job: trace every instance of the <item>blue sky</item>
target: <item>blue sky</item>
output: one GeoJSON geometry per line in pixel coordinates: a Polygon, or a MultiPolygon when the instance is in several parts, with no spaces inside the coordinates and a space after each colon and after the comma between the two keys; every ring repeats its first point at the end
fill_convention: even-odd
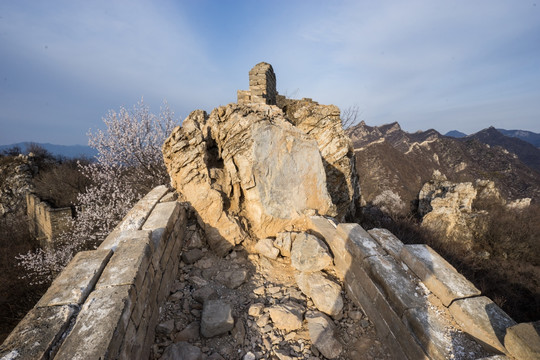
{"type": "Polygon", "coordinates": [[[276,71],[278,92],[297,98],[310,97],[324,104],[334,104],[343,109],[356,104],[368,125],[377,125],[397,121],[408,131],[435,129],[443,133],[453,129],[471,133],[489,126],[540,132],[540,1],[493,0],[489,1],[294,1],[78,1],[74,0],[22,1],[0,0],[0,144],[30,141],[64,144],[87,144],[87,130],[99,128],[108,110],[132,106],[142,97],[156,114],[165,98],[180,121],[195,109],[209,110],[236,100],[236,89],[248,89],[248,70],[261,60],[271,63],[276,71]]]}

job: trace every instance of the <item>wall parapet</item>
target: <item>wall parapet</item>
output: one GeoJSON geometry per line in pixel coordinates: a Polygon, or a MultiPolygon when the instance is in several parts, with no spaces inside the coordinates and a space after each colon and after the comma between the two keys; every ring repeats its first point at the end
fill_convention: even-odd
{"type": "Polygon", "coordinates": [[[59,275],[36,305],[17,326],[0,347],[0,359],[148,359],[154,339],[154,333],[159,315],[159,307],[164,301],[177,274],[186,219],[185,209],[180,203],[167,196],[168,190],[166,186],[158,186],[151,191],[132,208],[97,250],[79,252],[59,275]]]}
{"type": "Polygon", "coordinates": [[[69,228],[70,221],[73,216],[73,212],[70,207],[56,208],[51,207],[47,202],[43,201],[37,196],[30,192],[26,193],[27,214],[29,221],[30,232],[40,243],[41,247],[48,247],[53,245],[54,238],[69,228]]]}
{"type": "Polygon", "coordinates": [[[359,224],[336,224],[332,220],[319,216],[311,218],[311,229],[325,239],[333,252],[336,271],[354,302],[361,307],[375,326],[378,334],[396,359],[447,359],[462,348],[482,346],[485,354],[494,358],[537,359],[540,355],[540,332],[530,329],[540,329],[540,322],[518,324],[492,301],[486,297],[451,265],[427,245],[405,245],[387,229],[373,229],[366,232],[359,224]]]}

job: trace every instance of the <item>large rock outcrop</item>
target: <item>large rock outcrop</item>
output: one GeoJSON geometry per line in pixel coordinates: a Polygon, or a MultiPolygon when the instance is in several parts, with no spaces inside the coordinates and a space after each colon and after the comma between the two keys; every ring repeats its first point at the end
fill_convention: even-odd
{"type": "MultiPolygon", "coordinates": [[[[342,131],[338,107],[320,105],[313,102],[288,100],[278,95],[280,106],[272,105],[273,97],[267,97],[264,92],[258,96],[269,101],[252,103],[244,98],[241,104],[230,104],[216,108],[209,114],[200,110],[192,112],[184,121],[182,127],[177,127],[166,141],[163,148],[164,157],[173,185],[195,209],[204,227],[209,244],[217,252],[222,254],[245,239],[248,234],[260,239],[274,235],[286,229],[303,229],[307,215],[315,214],[334,216],[343,219],[355,210],[355,201],[359,195],[358,184],[354,170],[354,157],[350,141],[342,131]]],[[[275,84],[272,67],[263,63],[267,75],[271,84],[275,84]]],[[[259,78],[262,73],[251,71],[256,74],[259,78]]],[[[250,80],[250,86],[258,83],[250,80]]]]}

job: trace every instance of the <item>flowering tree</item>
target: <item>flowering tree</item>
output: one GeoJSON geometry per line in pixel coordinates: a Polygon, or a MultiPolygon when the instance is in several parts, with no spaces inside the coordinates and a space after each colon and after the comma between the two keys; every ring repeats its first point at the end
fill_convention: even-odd
{"type": "Polygon", "coordinates": [[[111,110],[103,120],[107,129],[88,133],[90,146],[98,150],[97,162],[80,166],[80,171],[90,179],[91,185],[77,196],[78,216],[71,221],[70,231],[61,234],[55,241],[55,246],[23,254],[18,257],[19,264],[25,268],[31,281],[35,283],[44,283],[49,281],[66,266],[75,253],[82,250],[96,248],[120,221],[137,200],[155,186],[170,183],[162,157],[161,148],[167,136],[171,133],[174,126],[173,115],[165,102],[158,116],[153,115],[141,100],[130,112],[122,106],[118,113],[111,110]]]}

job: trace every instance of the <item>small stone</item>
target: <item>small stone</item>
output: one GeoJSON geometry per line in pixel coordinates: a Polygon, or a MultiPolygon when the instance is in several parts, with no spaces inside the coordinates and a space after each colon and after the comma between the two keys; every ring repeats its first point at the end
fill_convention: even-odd
{"type": "Polygon", "coordinates": [[[213,353],[205,360],[226,360],[218,353],[213,353]]]}
{"type": "Polygon", "coordinates": [[[295,330],[301,328],[303,319],[303,314],[305,310],[303,306],[299,304],[292,302],[287,303],[275,305],[269,308],[269,313],[272,320],[275,326],[280,329],[287,331],[295,330]]]}
{"type": "Polygon", "coordinates": [[[217,274],[216,279],[219,282],[231,289],[235,289],[242,285],[246,281],[248,273],[247,269],[237,269],[230,271],[222,271],[217,274]]]}
{"type": "Polygon", "coordinates": [[[355,321],[361,320],[363,316],[363,313],[360,311],[349,311],[348,313],[348,317],[355,321]]]}
{"type": "Polygon", "coordinates": [[[253,290],[253,294],[254,293],[258,295],[264,295],[265,293],[265,288],[264,286],[260,286],[258,287],[253,290]]]}
{"type": "Polygon", "coordinates": [[[251,352],[247,352],[242,359],[243,360],[256,360],[256,355],[251,352]]]}
{"type": "Polygon", "coordinates": [[[237,345],[242,346],[243,346],[245,342],[246,332],[243,322],[241,320],[237,320],[235,325],[232,331],[232,335],[235,340],[237,345]]]}
{"type": "Polygon", "coordinates": [[[322,272],[318,271],[313,273],[298,273],[295,277],[298,285],[302,292],[311,298],[316,308],[321,311],[331,316],[335,317],[339,315],[343,307],[343,299],[341,295],[341,286],[337,283],[329,278],[322,272]]]}
{"type": "Polygon", "coordinates": [[[190,282],[194,285],[199,288],[204,286],[208,285],[208,282],[204,279],[198,276],[191,276],[189,279],[190,282]]]}
{"type": "Polygon", "coordinates": [[[203,360],[203,355],[201,351],[198,347],[192,345],[186,342],[181,341],[171,345],[166,348],[163,353],[161,357],[162,360],[173,360],[177,359],[190,360],[203,360]]]}
{"type": "Polygon", "coordinates": [[[199,338],[200,326],[200,322],[196,321],[194,321],[188,325],[180,332],[176,335],[175,340],[176,342],[181,341],[192,341],[198,338],[199,338]]]}
{"type": "Polygon", "coordinates": [[[255,246],[255,250],[260,254],[268,258],[272,259],[276,259],[279,254],[279,249],[278,249],[273,246],[273,242],[271,238],[267,238],[259,240],[255,246]]]}
{"type": "Polygon", "coordinates": [[[257,326],[261,327],[261,328],[267,325],[268,324],[270,315],[268,313],[263,315],[256,321],[257,326]]]}
{"type": "Polygon", "coordinates": [[[201,321],[201,334],[208,338],[223,334],[233,329],[234,325],[234,320],[232,316],[232,309],[231,305],[220,300],[208,300],[204,303],[201,321]]]}
{"type": "Polygon", "coordinates": [[[157,325],[156,328],[156,333],[161,334],[167,335],[171,334],[174,330],[174,319],[170,319],[157,325]]]}
{"type": "Polygon", "coordinates": [[[181,291],[176,291],[176,292],[170,295],[167,301],[176,302],[182,299],[183,297],[183,292],[181,291]]]}
{"type": "Polygon", "coordinates": [[[209,286],[205,286],[201,288],[194,291],[192,295],[194,299],[200,303],[204,303],[205,301],[217,298],[217,294],[215,290],[209,286]]]}
{"type": "Polygon", "coordinates": [[[251,305],[248,310],[248,315],[250,316],[257,317],[261,315],[264,307],[264,304],[260,303],[256,303],[251,305]]]}
{"type": "Polygon", "coordinates": [[[370,322],[368,320],[364,319],[360,321],[360,324],[362,328],[368,328],[370,326],[370,322]]]}
{"type": "Polygon", "coordinates": [[[310,311],[305,315],[308,322],[308,327],[311,340],[315,348],[323,354],[326,358],[333,359],[339,356],[342,350],[342,345],[335,337],[335,326],[331,319],[321,312],[310,311]]]}
{"type": "Polygon", "coordinates": [[[193,264],[203,257],[205,255],[204,254],[200,248],[196,248],[187,251],[183,253],[181,257],[185,264],[193,264]]]}
{"type": "Polygon", "coordinates": [[[291,234],[290,232],[284,232],[282,233],[278,233],[274,242],[274,246],[279,249],[282,256],[285,257],[290,257],[291,253],[291,247],[292,243],[291,234]]]}

